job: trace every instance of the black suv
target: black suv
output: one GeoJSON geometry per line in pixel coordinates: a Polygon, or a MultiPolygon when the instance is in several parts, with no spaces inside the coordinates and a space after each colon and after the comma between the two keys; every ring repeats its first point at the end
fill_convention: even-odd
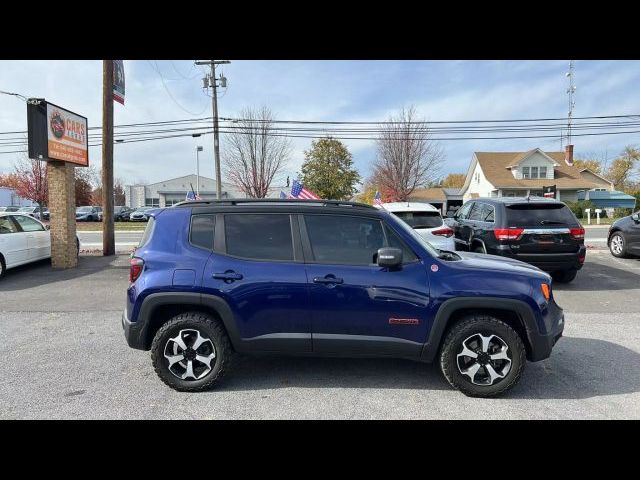
{"type": "Polygon", "coordinates": [[[550,273],[557,282],[571,282],[582,267],[586,256],[586,248],[584,244],[584,229],[570,209],[560,201],[539,197],[499,197],[471,199],[451,217],[447,219],[447,223],[454,231],[455,249],[509,257],[526,262],[550,273]]]}

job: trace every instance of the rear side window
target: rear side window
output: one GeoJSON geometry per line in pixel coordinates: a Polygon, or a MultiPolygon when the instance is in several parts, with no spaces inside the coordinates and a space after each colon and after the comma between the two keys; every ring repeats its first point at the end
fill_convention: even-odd
{"type": "Polygon", "coordinates": [[[479,203],[475,203],[468,217],[469,220],[476,221],[482,221],[482,218],[483,204],[479,203]]]}
{"type": "Polygon", "coordinates": [[[140,248],[146,245],[149,241],[153,233],[153,231],[155,227],[155,220],[153,217],[149,217],[148,223],[147,224],[143,235],[137,248],[140,248]]]}
{"type": "Polygon", "coordinates": [[[1,217],[0,218],[0,234],[16,233],[17,232],[17,228],[9,216],[3,216],[1,217]]]}
{"type": "Polygon", "coordinates": [[[471,202],[464,205],[464,206],[459,209],[455,216],[459,219],[466,219],[468,216],[470,210],[473,206],[475,202],[471,202]]]}
{"type": "Polygon", "coordinates": [[[436,211],[432,212],[392,212],[410,226],[413,228],[435,228],[443,225],[443,221],[439,212],[436,211]]]}
{"type": "Polygon", "coordinates": [[[506,208],[507,222],[509,226],[529,226],[552,225],[574,225],[578,223],[577,220],[569,208],[563,204],[541,204],[529,203],[527,204],[508,205],[506,208]]]}
{"type": "Polygon", "coordinates": [[[316,262],[357,265],[369,265],[375,263],[375,257],[379,248],[384,247],[384,235],[380,220],[370,218],[334,215],[305,215],[304,219],[314,258],[316,262]]]}
{"type": "Polygon", "coordinates": [[[194,215],[191,220],[190,241],[193,245],[210,250],[214,249],[213,248],[215,221],[215,215],[194,215]]]}
{"type": "Polygon", "coordinates": [[[293,246],[290,219],[289,215],[283,214],[229,214],[224,217],[226,248],[227,254],[240,257],[259,260],[293,260],[293,246]]]}

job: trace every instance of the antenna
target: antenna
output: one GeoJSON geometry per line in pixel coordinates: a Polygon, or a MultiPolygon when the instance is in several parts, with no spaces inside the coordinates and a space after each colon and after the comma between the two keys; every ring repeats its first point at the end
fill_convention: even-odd
{"type": "Polygon", "coordinates": [[[569,68],[569,72],[566,73],[566,77],[568,77],[569,81],[569,86],[566,91],[569,96],[568,126],[567,127],[567,144],[570,145],[571,143],[571,134],[572,122],[573,110],[575,106],[575,102],[573,97],[576,90],[576,86],[574,84],[574,60],[570,60],[569,68]]]}

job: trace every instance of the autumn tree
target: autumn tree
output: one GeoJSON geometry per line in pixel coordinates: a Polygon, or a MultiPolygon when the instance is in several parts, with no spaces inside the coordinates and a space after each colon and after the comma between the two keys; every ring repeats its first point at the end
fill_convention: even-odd
{"type": "Polygon", "coordinates": [[[269,108],[263,107],[259,109],[245,108],[241,113],[241,119],[235,122],[231,133],[225,134],[225,143],[223,151],[223,161],[227,178],[240,190],[250,198],[263,198],[268,195],[271,184],[276,176],[283,171],[288,161],[291,151],[291,143],[286,137],[278,136],[275,130],[274,117],[269,108]]]}
{"type": "Polygon", "coordinates": [[[600,175],[602,172],[601,164],[599,160],[595,159],[575,159],[574,162],[574,166],[580,170],[587,169],[596,174],[600,175]]]}
{"type": "Polygon", "coordinates": [[[443,181],[442,180],[441,186],[445,188],[462,188],[465,182],[466,175],[461,173],[452,173],[447,175],[443,181]]]}
{"type": "Polygon", "coordinates": [[[613,183],[616,190],[626,191],[633,188],[634,180],[639,176],[638,167],[640,164],[640,150],[634,147],[627,146],[621,154],[615,159],[611,163],[607,171],[605,176],[613,183]]]}
{"type": "Polygon", "coordinates": [[[358,172],[353,166],[352,155],[341,141],[330,137],[312,141],[310,150],[305,151],[305,159],[301,168],[302,173],[301,180],[305,187],[324,199],[349,200],[357,191],[356,184],[361,180],[358,172]]]}
{"type": "Polygon", "coordinates": [[[74,167],[75,185],[75,206],[82,206],[91,205],[92,201],[94,177],[93,173],[89,168],[83,167],[74,167]]]}
{"type": "Polygon", "coordinates": [[[48,192],[47,169],[46,162],[39,160],[33,160],[23,156],[14,166],[13,178],[15,191],[20,196],[38,204],[40,208],[40,214],[42,219],[42,208],[48,204],[48,192]]]}
{"type": "Polygon", "coordinates": [[[380,133],[377,140],[377,154],[374,166],[374,175],[381,183],[382,188],[392,193],[396,200],[405,201],[416,188],[425,186],[437,178],[444,159],[444,153],[440,145],[431,139],[431,133],[427,123],[418,118],[414,106],[407,109],[403,108],[397,115],[390,117],[388,122],[380,125],[380,133]]]}

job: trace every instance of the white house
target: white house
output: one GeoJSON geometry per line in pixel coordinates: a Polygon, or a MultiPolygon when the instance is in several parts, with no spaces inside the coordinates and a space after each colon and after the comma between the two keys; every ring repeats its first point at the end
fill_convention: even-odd
{"type": "Polygon", "coordinates": [[[543,186],[556,185],[556,198],[565,201],[574,201],[578,199],[577,192],[581,190],[602,189],[613,190],[613,183],[586,169],[580,170],[573,165],[573,145],[568,145],[566,152],[545,152],[538,148],[525,152],[475,152],[466,175],[465,183],[461,190],[465,202],[471,198],[486,197],[543,195],[543,186]]]}

